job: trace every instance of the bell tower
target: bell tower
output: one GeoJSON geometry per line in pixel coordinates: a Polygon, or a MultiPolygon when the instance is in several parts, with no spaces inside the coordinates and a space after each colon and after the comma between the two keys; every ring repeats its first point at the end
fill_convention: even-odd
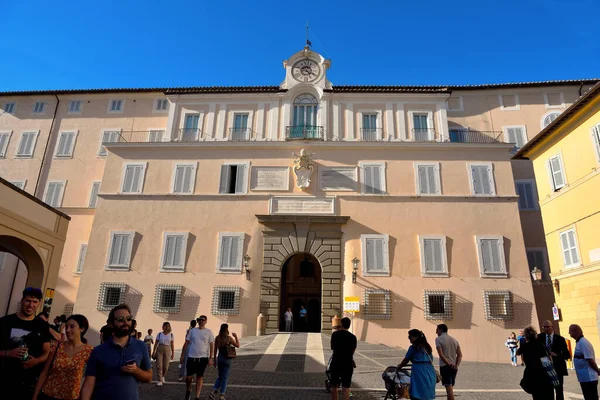
{"type": "Polygon", "coordinates": [[[310,46],[307,44],[304,49],[291,56],[288,60],[283,60],[283,66],[286,71],[285,80],[281,83],[280,88],[289,90],[298,86],[310,86],[322,94],[323,89],[328,89],[332,87],[331,82],[328,81],[326,74],[328,69],[330,68],[331,62],[319,54],[311,50],[310,46]]]}

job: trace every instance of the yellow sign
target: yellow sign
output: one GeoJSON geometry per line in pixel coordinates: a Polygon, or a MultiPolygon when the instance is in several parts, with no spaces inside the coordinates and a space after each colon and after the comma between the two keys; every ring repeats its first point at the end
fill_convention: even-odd
{"type": "Polygon", "coordinates": [[[349,312],[359,312],[360,310],[360,298],[358,297],[344,297],[344,311],[349,312]]]}

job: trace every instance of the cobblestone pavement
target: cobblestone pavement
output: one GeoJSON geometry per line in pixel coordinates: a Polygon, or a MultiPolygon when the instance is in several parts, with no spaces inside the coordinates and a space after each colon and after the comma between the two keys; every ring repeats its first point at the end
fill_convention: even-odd
{"type": "MultiPolygon", "coordinates": [[[[242,347],[238,350],[238,356],[233,362],[226,399],[262,400],[279,399],[329,399],[329,394],[325,392],[325,373],[304,373],[305,352],[307,335],[302,333],[292,334],[285,348],[275,372],[267,372],[253,371],[255,366],[276,335],[257,337],[248,337],[241,340],[242,347]]],[[[523,371],[522,367],[512,367],[508,362],[504,364],[465,362],[460,368],[455,389],[459,400],[488,399],[504,399],[509,400],[532,399],[520,389],[519,384],[523,371]]],[[[384,399],[385,391],[381,373],[387,366],[399,364],[406,350],[382,345],[359,342],[355,357],[356,367],[353,378],[353,399],[384,399]]],[[[183,399],[185,391],[184,383],[176,381],[179,371],[177,362],[172,364],[167,375],[167,383],[161,387],[157,387],[153,384],[140,384],[140,396],[141,400],[183,399]]],[[[574,371],[565,380],[566,399],[583,399],[574,371]]],[[[201,399],[207,399],[216,377],[216,370],[209,367],[205,375],[205,385],[201,394],[201,399]]],[[[322,334],[325,362],[330,358],[329,342],[330,337],[322,334]]],[[[445,399],[443,386],[437,385],[437,398],[445,399]]]]}

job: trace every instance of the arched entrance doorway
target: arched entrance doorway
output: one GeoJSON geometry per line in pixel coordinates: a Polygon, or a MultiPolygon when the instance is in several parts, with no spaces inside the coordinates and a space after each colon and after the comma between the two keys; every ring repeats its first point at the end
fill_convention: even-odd
{"type": "MultiPolygon", "coordinates": [[[[318,260],[312,255],[305,252],[292,255],[284,263],[281,271],[280,314],[283,316],[287,308],[291,308],[294,315],[294,319],[293,324],[295,332],[321,332],[321,267],[318,260]],[[302,306],[307,310],[306,318],[300,318],[300,312],[302,306]]],[[[280,325],[280,329],[282,332],[285,328],[285,323],[282,318],[280,325]]]]}

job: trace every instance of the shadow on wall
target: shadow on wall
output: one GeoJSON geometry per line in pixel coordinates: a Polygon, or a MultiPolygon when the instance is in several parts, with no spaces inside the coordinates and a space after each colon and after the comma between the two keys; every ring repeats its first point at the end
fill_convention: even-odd
{"type": "Polygon", "coordinates": [[[438,323],[444,323],[451,329],[471,329],[472,327],[477,325],[472,323],[473,313],[473,303],[467,299],[453,293],[454,301],[453,319],[450,321],[441,321],[438,323]]]}
{"type": "MultiPolygon", "coordinates": [[[[516,329],[514,330],[522,329],[528,326],[532,325],[533,303],[519,296],[513,294],[513,319],[509,321],[495,321],[494,323],[504,329],[516,329]]],[[[537,327],[533,326],[538,330],[537,327]]]]}
{"type": "Polygon", "coordinates": [[[190,289],[184,287],[182,290],[182,297],[180,307],[180,311],[177,313],[156,313],[156,314],[164,316],[164,319],[168,321],[181,321],[188,322],[195,319],[199,316],[198,313],[198,309],[200,302],[201,297],[196,293],[190,289]]]}
{"type": "MultiPolygon", "coordinates": [[[[249,320],[242,315],[241,308],[242,304],[248,304],[251,300],[247,291],[240,287],[239,302],[239,309],[237,315],[227,315],[223,314],[219,315],[213,315],[216,319],[220,321],[220,324],[226,323],[230,325],[233,324],[238,324],[242,326],[242,332],[236,331],[236,334],[241,335],[242,337],[255,335],[255,330],[249,328],[247,321],[249,320]]],[[[230,333],[233,332],[231,327],[229,327],[230,333]]],[[[250,324],[251,328],[255,326],[255,324],[250,324]]]]}
{"type": "MultiPolygon", "coordinates": [[[[128,287],[127,291],[125,295],[125,303],[131,308],[131,313],[135,318],[140,308],[141,302],[143,297],[142,293],[131,287],[128,287]]],[[[107,314],[108,317],[108,311],[107,314]]]]}

